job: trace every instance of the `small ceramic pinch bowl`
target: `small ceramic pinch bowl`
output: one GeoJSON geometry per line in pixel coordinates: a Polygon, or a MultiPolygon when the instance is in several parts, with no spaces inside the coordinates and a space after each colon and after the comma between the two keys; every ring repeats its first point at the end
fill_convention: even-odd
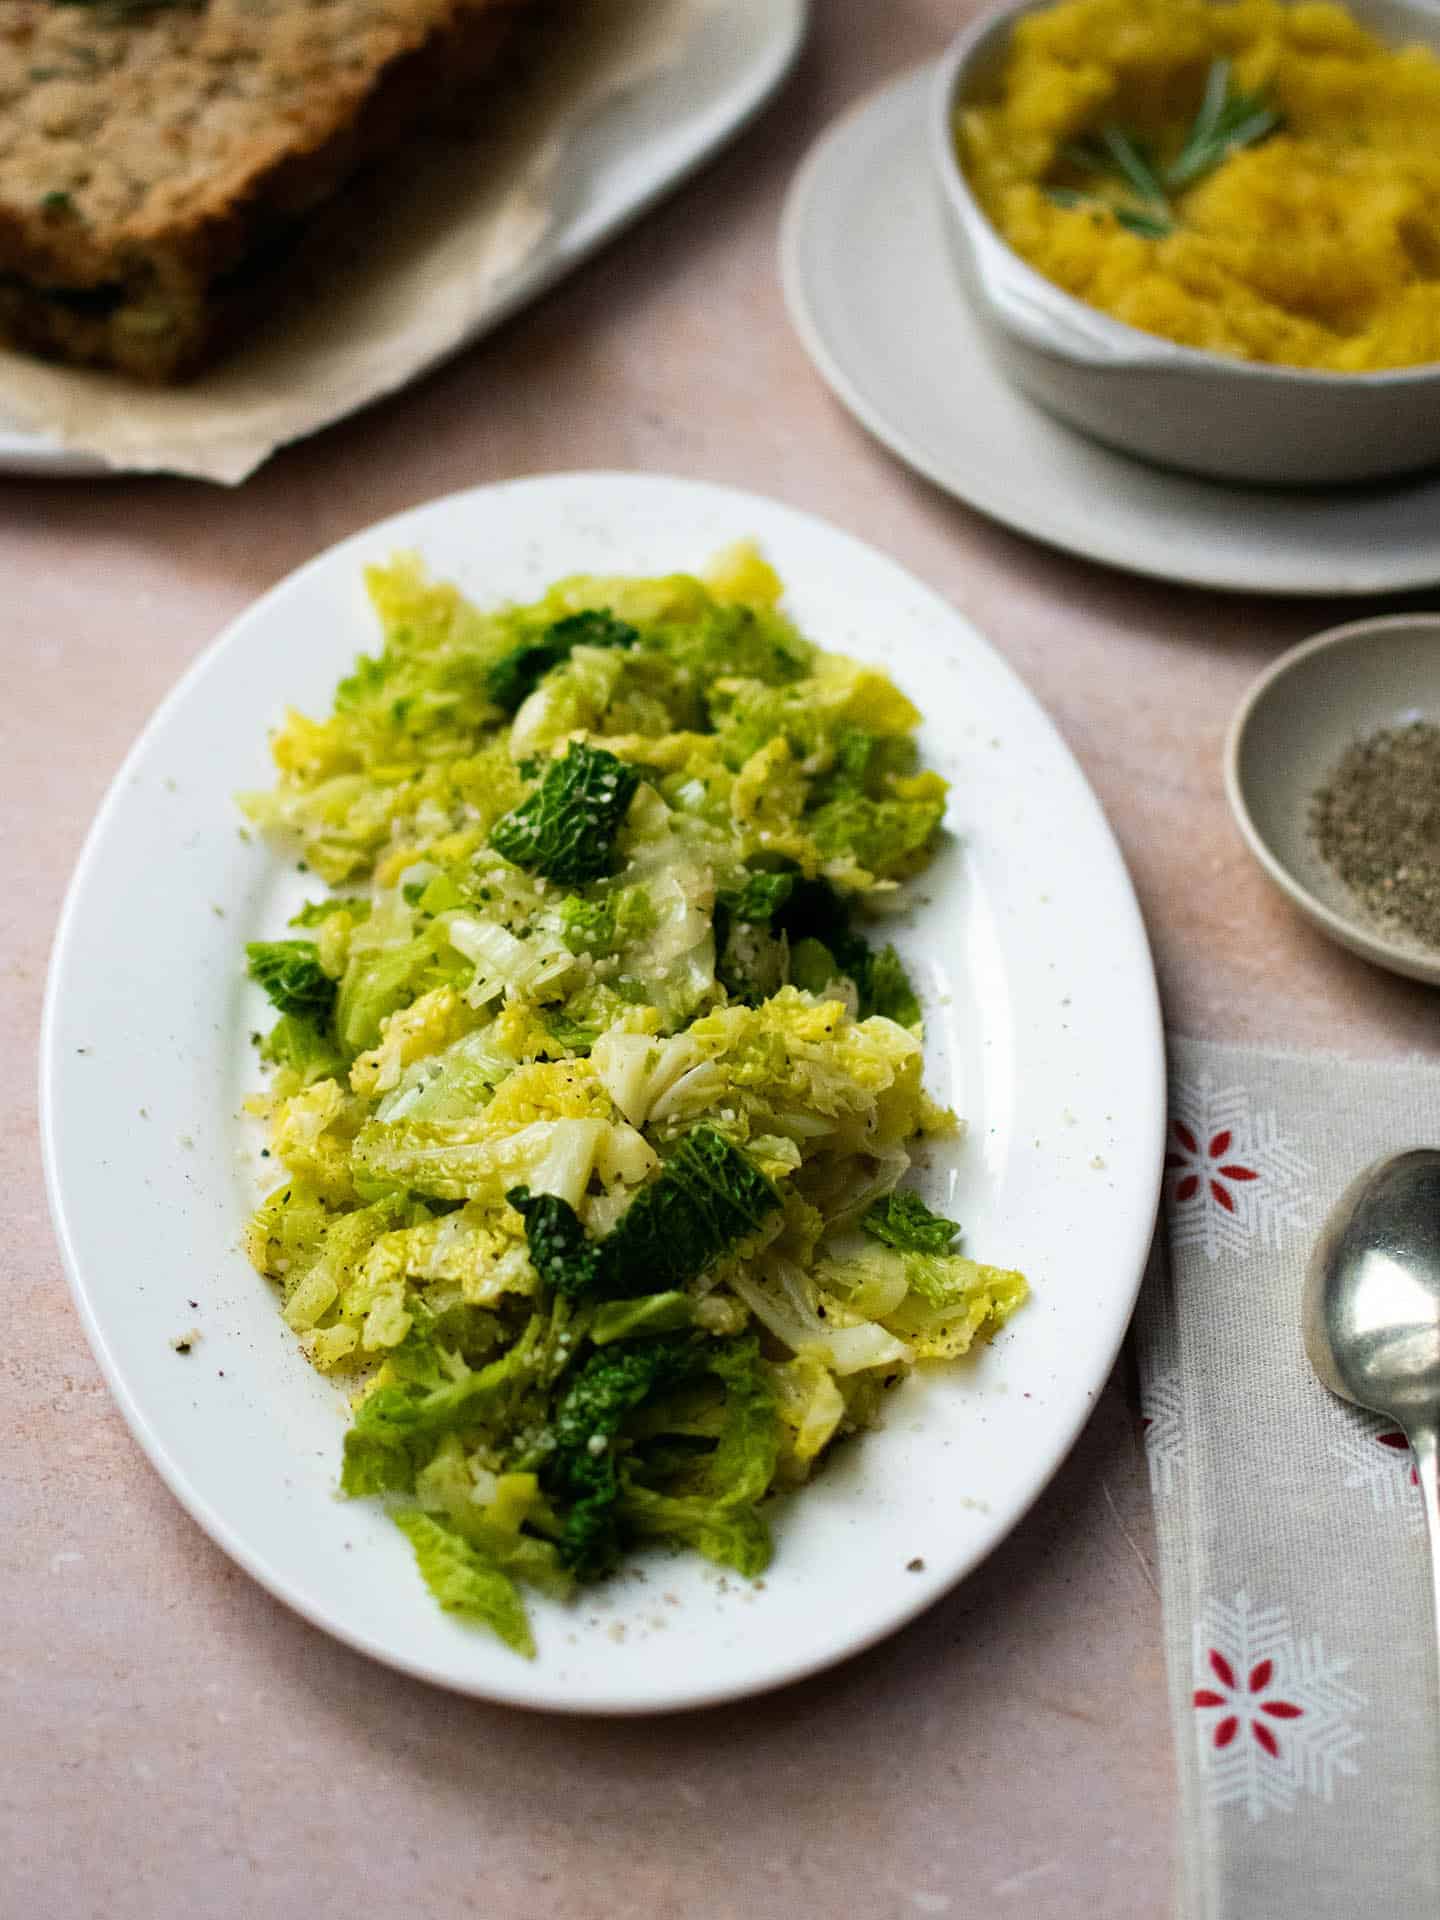
{"type": "MultiPolygon", "coordinates": [[[[1122,323],[1069,295],[1025,262],[993,228],[970,189],[955,147],[956,110],[994,97],[1014,26],[1026,14],[1045,10],[1052,0],[1020,0],[986,15],[960,36],[939,64],[931,96],[929,142],[952,251],[999,365],[1016,386],[1047,410],[1111,446],[1168,466],[1230,481],[1279,486],[1316,486],[1392,477],[1440,462],[1440,363],[1387,372],[1344,374],[1261,364],[1180,346],[1122,323]]],[[[1346,0],[1349,12],[1391,44],[1422,43],[1440,53],[1440,10],[1407,0],[1346,0]]]]}
{"type": "Polygon", "coordinates": [[[1376,732],[1421,720],[1440,725],[1440,614],[1404,614],[1360,621],[1329,630],[1285,653],[1253,685],[1232,722],[1225,751],[1225,784],[1230,806],[1250,851],[1273,882],[1311,922],[1343,946],[1377,964],[1416,979],[1440,985],[1440,952],[1368,918],[1361,904],[1321,857],[1310,832],[1311,796],[1328,781],[1348,746],[1376,732]]]}

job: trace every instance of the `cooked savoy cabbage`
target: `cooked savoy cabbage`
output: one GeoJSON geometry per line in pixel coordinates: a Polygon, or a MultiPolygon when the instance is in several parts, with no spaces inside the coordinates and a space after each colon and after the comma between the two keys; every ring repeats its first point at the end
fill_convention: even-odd
{"type": "Polygon", "coordinates": [[[254,1214],[247,1245],[313,1365],[352,1389],[341,1482],[347,1496],[387,1496],[437,1601],[533,1653],[521,1587],[562,1595],[611,1571],[632,1545],[669,1539],[753,1577],[770,1558],[765,1496],[803,1482],[833,1441],[874,1421],[883,1394],[917,1361],[952,1359],[1002,1325],[1026,1297],[1024,1278],[958,1254],[958,1229],[903,1184],[916,1142],[956,1125],[922,1090],[921,1010],[901,962],[867,913],[926,862],[941,824],[946,785],[917,764],[914,706],[882,673],[814,647],[779,610],[780,582],[752,547],[723,554],[705,577],[566,579],[535,605],[482,613],[406,555],[367,575],[384,645],[341,682],[327,720],[288,713],[272,740],[278,783],[240,804],[329,887],[272,940],[250,944],[247,968],[279,1016],[260,1043],[269,1089],[251,1101],[286,1177],[254,1214]]]}

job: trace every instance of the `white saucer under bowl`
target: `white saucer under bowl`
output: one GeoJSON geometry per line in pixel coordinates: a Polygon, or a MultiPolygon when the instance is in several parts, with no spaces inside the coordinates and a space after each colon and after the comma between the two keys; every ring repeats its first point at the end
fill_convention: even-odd
{"type": "Polygon", "coordinates": [[[811,358],[839,398],[893,453],[968,505],[1040,541],[1115,566],[1179,583],[1248,592],[1326,596],[1396,592],[1440,582],[1440,474],[1383,485],[1320,491],[1280,491],[1225,485],[1162,470],[1100,446],[1046,415],[1009,385],[991,359],[950,256],[925,141],[932,68],[927,66],[895,80],[859,104],[821,137],[792,185],[781,229],[782,274],[791,315],[811,358]]]}

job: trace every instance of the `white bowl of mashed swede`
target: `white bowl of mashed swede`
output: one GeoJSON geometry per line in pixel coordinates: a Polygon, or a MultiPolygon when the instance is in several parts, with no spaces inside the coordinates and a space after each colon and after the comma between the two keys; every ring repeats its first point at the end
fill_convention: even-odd
{"type": "MultiPolygon", "coordinates": [[[[997,101],[1017,22],[1052,9],[1053,0],[1024,0],[987,13],[958,38],[939,64],[932,89],[928,140],[951,249],[996,361],[1009,379],[1044,409],[1111,446],[1159,464],[1231,482],[1303,488],[1390,478],[1440,463],[1440,354],[1420,364],[1353,370],[1289,364],[1181,343],[1124,321],[1068,292],[1021,255],[992,223],[960,158],[956,125],[968,111],[997,101]]],[[[1440,12],[1401,0],[1348,0],[1349,19],[1394,48],[1422,48],[1440,56],[1440,12]]],[[[1122,183],[1136,248],[1166,237],[1165,221],[1154,231],[1143,199],[1122,183]]],[[[1045,197],[1068,207],[1085,201],[1073,190],[1043,188],[1045,197]]],[[[1153,9],[1153,0],[1134,0],[1141,13],[1153,9]]],[[[1440,295],[1439,259],[1431,265],[1440,295]]],[[[1102,151],[1103,130],[1089,145],[1102,151]]]]}

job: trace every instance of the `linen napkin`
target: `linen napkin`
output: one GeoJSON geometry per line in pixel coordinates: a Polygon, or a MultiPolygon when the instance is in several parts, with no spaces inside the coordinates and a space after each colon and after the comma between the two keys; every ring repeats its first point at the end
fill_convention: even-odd
{"type": "Polygon", "coordinates": [[[1162,1224],[1134,1327],[1155,1512],[1180,1786],[1180,1913],[1184,1920],[1435,1920],[1440,1913],[1440,1697],[1423,1515],[1407,1445],[1392,1423],[1338,1402],[1313,1378],[1300,1341],[1300,1302],[1306,1258],[1327,1211],[1355,1174],[1391,1151],[1440,1143],[1440,1069],[1223,1047],[1181,1038],[1171,1040],[1171,1095],[1162,1224]]]}

